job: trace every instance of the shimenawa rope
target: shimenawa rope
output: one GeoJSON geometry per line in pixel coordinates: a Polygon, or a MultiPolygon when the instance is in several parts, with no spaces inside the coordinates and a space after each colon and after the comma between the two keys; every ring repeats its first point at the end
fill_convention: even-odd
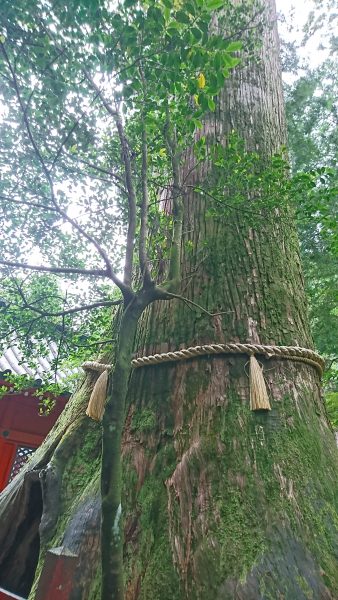
{"type": "MultiPolygon", "coordinates": [[[[312,350],[296,346],[280,346],[253,344],[229,343],[231,344],[211,344],[191,347],[175,351],[136,358],[131,361],[132,367],[139,368],[144,366],[185,360],[204,355],[237,354],[247,354],[250,358],[250,410],[271,410],[262,369],[254,355],[261,355],[268,359],[273,358],[284,359],[308,364],[316,368],[321,377],[325,366],[324,360],[317,353],[312,350]]],[[[108,377],[108,372],[113,366],[93,361],[88,361],[81,366],[85,370],[95,371],[100,373],[92,392],[86,412],[88,416],[98,421],[102,419],[106,397],[108,377]]]]}

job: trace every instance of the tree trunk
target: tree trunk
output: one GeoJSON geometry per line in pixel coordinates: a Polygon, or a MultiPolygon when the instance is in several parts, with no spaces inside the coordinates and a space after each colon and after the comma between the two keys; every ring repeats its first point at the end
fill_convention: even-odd
{"type": "MultiPolygon", "coordinates": [[[[318,373],[310,366],[285,360],[262,360],[272,406],[271,412],[255,413],[249,410],[248,356],[199,358],[178,363],[150,366],[135,370],[130,387],[130,405],[124,441],[128,599],[187,599],[334,598],[338,593],[338,579],[335,565],[334,484],[335,445],[321,396],[318,373]]],[[[212,312],[227,312],[214,318],[176,301],[151,307],[139,330],[136,353],[141,356],[207,343],[245,342],[312,347],[299,255],[298,241],[290,210],[281,208],[254,220],[249,212],[232,210],[224,220],[207,216],[205,200],[193,193],[186,198],[184,224],[183,294],[212,312]]],[[[269,24],[265,29],[259,60],[237,70],[221,95],[215,117],[209,116],[202,132],[212,141],[225,139],[234,129],[247,145],[267,160],[285,144],[286,134],[274,2],[265,1],[269,24]]],[[[190,169],[195,161],[192,152],[185,161],[183,177],[191,187],[201,182],[206,172],[190,169]]]]}
{"type": "MultiPolygon", "coordinates": [[[[208,356],[176,363],[144,367],[134,370],[129,385],[126,424],[122,440],[123,476],[124,559],[126,600],[303,599],[332,599],[338,596],[338,582],[335,558],[337,547],[334,505],[336,448],[321,396],[318,375],[311,366],[286,360],[262,360],[272,406],[271,412],[253,413],[249,407],[248,356],[208,356]]],[[[213,318],[176,300],[150,306],[139,325],[135,348],[138,356],[206,343],[243,342],[311,347],[297,240],[290,211],[282,209],[253,220],[250,212],[231,211],[226,219],[209,217],[202,197],[191,193],[185,198],[182,293],[211,312],[226,312],[213,318]]],[[[27,513],[33,485],[28,481],[33,468],[43,473],[39,560],[31,596],[33,600],[47,549],[62,546],[79,557],[71,599],[97,600],[100,596],[99,519],[99,471],[101,427],[82,417],[90,383],[88,379],[70,403],[51,435],[29,464],[0,497],[0,562],[2,566],[0,580],[17,592],[25,576],[13,580],[13,562],[20,547],[27,558],[27,546],[19,532],[29,530],[33,517],[27,513]],[[19,516],[15,524],[7,519],[17,511],[19,516]]],[[[235,129],[249,148],[257,151],[268,160],[286,141],[276,28],[272,25],[265,28],[260,60],[238,69],[219,99],[216,114],[205,121],[205,135],[223,140],[235,129]]],[[[188,185],[199,183],[207,173],[196,169],[189,176],[188,185]]],[[[264,1],[271,25],[275,17],[273,1],[264,1]]],[[[185,178],[195,161],[191,152],[182,168],[185,178]]]]}

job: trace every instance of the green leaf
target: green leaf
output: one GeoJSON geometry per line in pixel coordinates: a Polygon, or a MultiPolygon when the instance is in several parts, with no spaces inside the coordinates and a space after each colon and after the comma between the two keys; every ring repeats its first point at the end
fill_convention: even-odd
{"type": "Polygon", "coordinates": [[[202,129],[203,125],[203,123],[198,119],[193,119],[194,124],[197,129],[202,129]]]}
{"type": "Polygon", "coordinates": [[[216,107],[216,105],[213,99],[212,98],[208,98],[208,107],[211,112],[214,112],[216,107]]]}
{"type": "Polygon", "coordinates": [[[208,0],[206,3],[206,9],[209,11],[216,10],[224,6],[225,4],[225,0],[208,0]]]}
{"type": "Polygon", "coordinates": [[[209,110],[208,97],[204,94],[200,94],[199,99],[200,104],[203,111],[205,111],[209,110]]]}
{"type": "Polygon", "coordinates": [[[186,12],[182,11],[178,11],[175,16],[177,22],[184,24],[190,24],[190,19],[186,12]]]}
{"type": "Polygon", "coordinates": [[[225,52],[222,53],[222,58],[223,66],[227,67],[228,68],[234,68],[240,62],[240,58],[231,56],[229,53],[225,52]]]}
{"type": "Polygon", "coordinates": [[[238,51],[242,49],[243,45],[241,41],[232,41],[234,42],[230,42],[226,49],[227,52],[231,52],[238,51]]]}
{"type": "Polygon", "coordinates": [[[201,39],[203,35],[202,31],[198,28],[197,27],[193,27],[191,30],[191,33],[195,39],[197,41],[201,39]]]}

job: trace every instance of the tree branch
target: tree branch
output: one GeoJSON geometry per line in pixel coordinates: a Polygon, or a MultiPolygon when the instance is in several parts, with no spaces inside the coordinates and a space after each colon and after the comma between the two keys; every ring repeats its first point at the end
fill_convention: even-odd
{"type": "Polygon", "coordinates": [[[179,157],[177,153],[177,148],[175,132],[171,132],[171,124],[168,104],[166,110],[167,113],[165,129],[165,137],[169,154],[171,159],[173,182],[173,235],[170,256],[169,274],[167,283],[168,287],[177,285],[179,279],[181,266],[181,248],[182,238],[183,216],[183,211],[182,192],[180,182],[180,172],[179,157]]]}
{"type": "MultiPolygon", "coordinates": [[[[89,161],[82,159],[78,157],[74,157],[77,161],[87,166],[92,169],[109,176],[111,177],[121,184],[121,186],[125,186],[125,182],[123,178],[110,170],[94,164],[89,161]]],[[[125,194],[125,189],[123,189],[123,190],[125,194]]]]}
{"type": "Polygon", "coordinates": [[[143,87],[143,101],[142,122],[142,162],[141,175],[142,191],[140,232],[139,239],[139,258],[141,273],[143,277],[143,285],[146,287],[151,284],[151,278],[149,270],[147,251],[146,247],[148,234],[148,210],[149,202],[148,179],[148,153],[147,132],[145,118],[146,90],[146,84],[142,67],[141,65],[139,69],[143,87]]]}
{"type": "Polygon", "coordinates": [[[169,292],[164,289],[160,287],[157,287],[156,290],[157,295],[156,299],[160,300],[164,300],[177,299],[183,301],[185,304],[190,305],[203,312],[209,316],[212,317],[220,316],[221,315],[233,313],[235,311],[223,311],[215,313],[210,312],[202,306],[195,302],[181,295],[169,292]]]}
{"type": "MultiPolygon", "coordinates": [[[[55,383],[57,383],[57,372],[61,353],[62,345],[65,333],[65,318],[66,314],[64,311],[62,314],[61,312],[62,318],[62,326],[61,333],[57,350],[57,354],[56,356],[54,370],[54,375],[55,383]]],[[[66,304],[67,300],[67,291],[64,300],[64,305],[66,304]]]]}
{"type": "Polygon", "coordinates": [[[126,245],[126,251],[124,273],[124,283],[129,289],[131,285],[133,265],[134,244],[136,229],[136,197],[134,188],[128,142],[126,138],[120,114],[117,110],[113,108],[105,98],[101,90],[95,83],[88,72],[84,71],[88,81],[100,99],[107,112],[114,118],[120,141],[125,173],[125,179],[128,197],[128,227],[126,245]]]}
{"type": "Polygon", "coordinates": [[[18,200],[4,195],[0,195],[0,200],[4,200],[7,202],[14,204],[28,206],[28,207],[41,209],[47,211],[58,212],[54,206],[50,206],[34,202],[22,200],[18,200]]]}
{"type": "Polygon", "coordinates": [[[45,317],[63,317],[67,315],[76,313],[78,312],[90,310],[103,307],[107,307],[119,305],[122,303],[122,300],[118,300],[114,301],[99,301],[94,303],[72,308],[66,310],[55,312],[50,312],[39,309],[30,304],[26,302],[24,304],[23,309],[29,309],[45,317]]]}
{"type": "MultiPolygon", "coordinates": [[[[58,54],[55,55],[47,64],[43,70],[41,74],[42,75],[44,75],[57,60],[64,54],[65,50],[66,49],[61,49],[58,54]]],[[[26,103],[25,110],[25,114],[27,113],[30,103],[33,97],[36,90],[36,86],[34,86],[30,94],[26,103]]]]}
{"type": "MultiPolygon", "coordinates": [[[[77,344],[73,342],[70,343],[77,348],[86,348],[104,345],[109,344],[116,343],[116,338],[111,338],[113,339],[110,339],[94,342],[87,344],[77,344]]],[[[70,344],[68,344],[69,346],[70,348],[70,344]]]]}
{"type": "Polygon", "coordinates": [[[133,266],[134,244],[136,229],[136,197],[133,183],[132,174],[131,163],[128,144],[124,131],[120,115],[117,113],[115,120],[120,140],[124,165],[125,169],[126,184],[128,195],[128,226],[126,244],[125,262],[124,271],[124,282],[127,286],[131,286],[133,266]]]}
{"type": "Polygon", "coordinates": [[[96,239],[89,234],[59,206],[56,200],[52,178],[34,138],[21,96],[16,76],[3,43],[0,41],[0,47],[11,75],[18,102],[22,113],[23,119],[28,136],[32,146],[47,180],[50,190],[51,196],[51,200],[57,212],[68,222],[86,239],[94,246],[106,264],[105,276],[109,277],[121,290],[121,292],[130,296],[130,291],[129,286],[120,281],[114,272],[108,256],[106,252],[97,241],[96,239]]]}
{"type": "Polygon", "coordinates": [[[206,190],[195,185],[186,185],[187,188],[191,188],[198,193],[202,194],[210,198],[215,201],[218,205],[223,206],[232,210],[243,212],[253,215],[262,217],[262,214],[256,211],[246,208],[242,206],[237,206],[226,203],[221,200],[206,190]]]}
{"type": "Polygon", "coordinates": [[[39,272],[48,272],[58,274],[65,274],[63,275],[76,274],[87,276],[106,277],[110,278],[110,275],[106,269],[85,269],[73,267],[72,268],[62,267],[50,267],[37,265],[33,265],[25,263],[15,261],[13,262],[0,259],[0,265],[26,270],[31,270],[39,272]]]}

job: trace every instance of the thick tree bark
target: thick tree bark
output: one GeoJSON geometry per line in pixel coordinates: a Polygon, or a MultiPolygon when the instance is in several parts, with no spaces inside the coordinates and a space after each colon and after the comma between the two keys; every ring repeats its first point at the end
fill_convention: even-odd
{"type": "MultiPolygon", "coordinates": [[[[262,361],[272,404],[271,413],[257,414],[249,411],[248,357],[200,358],[176,364],[146,367],[134,372],[130,388],[129,426],[125,433],[125,496],[128,502],[126,558],[128,562],[128,599],[168,598],[183,599],[334,598],[338,593],[338,583],[335,562],[337,537],[334,522],[334,469],[336,450],[321,396],[318,376],[312,367],[280,360],[262,361]]],[[[212,318],[177,302],[152,307],[139,329],[137,355],[151,354],[208,342],[247,342],[312,347],[299,255],[298,243],[291,212],[282,208],[254,219],[246,212],[231,211],[226,220],[206,217],[206,203],[199,195],[191,194],[186,199],[183,229],[185,233],[182,292],[212,312],[228,311],[226,315],[212,318]]],[[[257,151],[267,160],[285,144],[286,135],[274,3],[266,1],[269,24],[264,33],[260,61],[238,69],[220,97],[215,117],[207,120],[203,131],[211,140],[224,140],[233,129],[244,139],[248,149],[257,151]]],[[[187,181],[192,187],[204,179],[202,169],[192,171],[187,181]]],[[[182,181],[195,162],[192,152],[183,167],[182,181]]]]}
{"type": "MultiPolygon", "coordinates": [[[[122,440],[122,488],[124,527],[125,596],[127,600],[301,599],[334,599],[338,594],[335,554],[337,547],[334,510],[336,450],[321,396],[318,375],[312,367],[284,360],[262,360],[273,411],[262,414],[250,412],[246,356],[216,356],[135,369],[129,384],[126,424],[122,440]]],[[[214,318],[176,301],[151,305],[140,322],[135,348],[139,356],[210,342],[248,342],[311,347],[297,238],[289,211],[280,210],[253,220],[247,212],[232,211],[226,220],[207,217],[205,201],[198,194],[188,193],[185,199],[182,293],[212,312],[227,312],[214,318]]],[[[88,379],[73,399],[51,435],[26,468],[0,497],[0,563],[7,571],[1,571],[0,582],[11,574],[21,524],[28,530],[31,523],[27,514],[32,483],[28,483],[33,468],[44,476],[39,562],[31,595],[33,600],[47,549],[62,546],[79,558],[71,599],[97,600],[100,596],[99,481],[101,426],[83,418],[90,383],[88,379]],[[15,525],[7,520],[20,507],[15,525]],[[74,450],[69,456],[69,440],[74,450]]],[[[276,30],[274,26],[265,28],[260,60],[237,70],[219,99],[216,115],[207,119],[204,132],[212,139],[224,139],[235,129],[248,145],[267,159],[285,143],[285,128],[276,30]]],[[[201,181],[206,173],[195,169],[188,177],[189,186],[201,181]]],[[[195,161],[191,152],[182,168],[182,181],[195,161]]],[[[276,17],[271,0],[265,0],[270,22],[276,17]]],[[[13,587],[18,590],[21,579],[13,587]]]]}

